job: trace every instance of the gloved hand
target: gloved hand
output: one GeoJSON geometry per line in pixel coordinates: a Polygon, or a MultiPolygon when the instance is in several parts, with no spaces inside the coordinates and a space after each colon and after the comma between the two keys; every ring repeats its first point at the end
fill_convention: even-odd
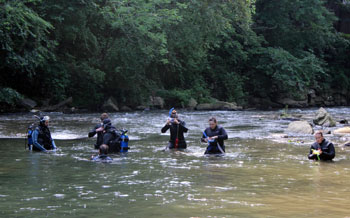
{"type": "Polygon", "coordinates": [[[313,149],[312,152],[313,155],[320,155],[320,151],[318,150],[313,149]]]}

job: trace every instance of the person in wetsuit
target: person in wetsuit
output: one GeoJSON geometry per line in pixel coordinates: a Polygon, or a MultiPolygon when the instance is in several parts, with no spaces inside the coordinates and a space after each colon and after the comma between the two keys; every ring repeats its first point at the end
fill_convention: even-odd
{"type": "Polygon", "coordinates": [[[35,151],[41,151],[46,152],[49,150],[56,150],[56,146],[54,141],[51,136],[51,134],[49,128],[49,120],[50,120],[49,116],[43,116],[45,117],[41,117],[40,120],[39,125],[37,126],[32,134],[33,145],[32,150],[35,151]]]}
{"type": "Polygon", "coordinates": [[[93,155],[91,158],[92,161],[101,162],[109,162],[113,160],[113,159],[107,156],[109,148],[108,145],[104,144],[102,144],[99,148],[99,155],[94,157],[93,155]]]}
{"type": "Polygon", "coordinates": [[[94,137],[97,133],[97,138],[96,142],[94,146],[95,149],[99,149],[100,145],[102,145],[103,141],[103,120],[108,118],[108,114],[106,113],[102,113],[100,117],[101,121],[102,122],[98,124],[88,133],[88,137],[94,137]]]}
{"type": "Polygon", "coordinates": [[[208,143],[208,146],[205,152],[205,154],[221,154],[225,153],[225,149],[224,140],[228,140],[228,136],[224,128],[217,125],[217,121],[215,117],[211,117],[209,120],[209,126],[211,127],[206,128],[204,132],[201,140],[208,143]]]}
{"type": "Polygon", "coordinates": [[[322,132],[321,133],[320,131],[315,133],[315,138],[316,142],[314,142],[311,146],[310,151],[308,157],[309,159],[314,160],[330,161],[331,160],[335,157],[335,149],[333,144],[325,139],[322,132]]]}
{"type": "Polygon", "coordinates": [[[109,145],[108,146],[109,148],[109,152],[118,153],[120,152],[121,148],[121,143],[120,145],[121,139],[120,135],[117,130],[112,124],[110,119],[104,119],[102,129],[103,127],[103,144],[109,145]]]}
{"type": "Polygon", "coordinates": [[[186,123],[178,118],[178,115],[176,110],[172,110],[171,114],[167,121],[165,125],[161,130],[162,133],[165,133],[169,128],[170,130],[170,138],[167,149],[186,149],[187,145],[185,140],[184,135],[188,130],[188,128],[186,128],[186,123]]]}

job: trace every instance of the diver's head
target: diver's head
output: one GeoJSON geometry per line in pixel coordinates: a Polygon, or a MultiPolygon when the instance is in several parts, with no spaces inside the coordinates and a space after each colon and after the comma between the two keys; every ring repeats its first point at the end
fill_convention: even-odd
{"type": "Polygon", "coordinates": [[[173,109],[170,116],[172,118],[178,118],[178,115],[176,110],[174,109],[173,109]]]}
{"type": "Polygon", "coordinates": [[[105,144],[102,144],[99,148],[99,154],[102,155],[107,155],[108,153],[109,146],[105,144]]]}
{"type": "Polygon", "coordinates": [[[215,129],[217,125],[217,121],[215,117],[211,117],[209,120],[209,125],[211,129],[215,129]]]}
{"type": "Polygon", "coordinates": [[[110,119],[106,118],[108,119],[104,119],[103,122],[103,127],[104,129],[108,129],[112,124],[110,119]]]}
{"type": "Polygon", "coordinates": [[[318,144],[321,144],[322,143],[324,139],[323,134],[321,131],[317,131],[314,136],[315,136],[315,139],[318,144]]]}
{"type": "Polygon", "coordinates": [[[48,116],[43,116],[45,117],[40,117],[40,124],[41,126],[45,126],[48,127],[49,125],[50,117],[48,116]]]}
{"type": "Polygon", "coordinates": [[[100,117],[101,121],[102,121],[109,118],[107,113],[102,113],[100,117]]]}

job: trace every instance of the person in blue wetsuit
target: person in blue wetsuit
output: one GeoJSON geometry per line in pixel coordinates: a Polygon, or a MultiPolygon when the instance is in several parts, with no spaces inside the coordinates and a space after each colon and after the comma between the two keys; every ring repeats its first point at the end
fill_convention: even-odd
{"type": "Polygon", "coordinates": [[[165,133],[169,128],[170,130],[170,138],[167,149],[186,149],[187,145],[184,137],[184,133],[188,132],[188,128],[186,127],[186,123],[178,118],[178,115],[176,110],[172,110],[170,116],[165,125],[161,130],[162,133],[165,133]]]}
{"type": "Polygon", "coordinates": [[[228,136],[224,128],[217,125],[217,121],[215,117],[211,117],[209,120],[209,126],[211,127],[206,128],[204,132],[201,140],[208,143],[208,146],[205,152],[205,154],[223,154],[225,153],[225,149],[224,140],[228,140],[228,136]]]}
{"type": "Polygon", "coordinates": [[[45,117],[41,117],[40,120],[38,127],[37,126],[32,134],[33,146],[33,151],[41,151],[46,152],[49,150],[56,150],[56,146],[54,141],[51,136],[51,134],[49,128],[49,122],[50,118],[47,116],[43,116],[45,117]]]}
{"type": "Polygon", "coordinates": [[[333,144],[325,139],[323,136],[323,133],[319,131],[315,133],[315,138],[316,142],[314,142],[311,146],[310,151],[308,157],[308,159],[314,160],[331,161],[335,156],[335,149],[333,144]]]}
{"type": "Polygon", "coordinates": [[[99,148],[99,155],[95,157],[93,155],[91,159],[92,161],[101,162],[109,162],[113,160],[113,159],[107,156],[109,148],[108,145],[104,144],[102,144],[99,148]]]}
{"type": "Polygon", "coordinates": [[[97,124],[88,134],[88,136],[89,138],[94,137],[97,133],[97,139],[95,145],[94,144],[95,149],[99,149],[100,145],[104,144],[103,143],[103,130],[104,132],[103,124],[103,120],[108,119],[108,114],[106,113],[102,113],[100,117],[101,123],[97,124]]]}

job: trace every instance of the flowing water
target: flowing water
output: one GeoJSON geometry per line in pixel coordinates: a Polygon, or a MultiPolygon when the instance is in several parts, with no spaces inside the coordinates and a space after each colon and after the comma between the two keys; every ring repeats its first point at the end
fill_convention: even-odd
{"type": "MultiPolygon", "coordinates": [[[[24,149],[24,136],[27,126],[35,120],[31,114],[20,115],[16,114],[0,116],[0,211],[0,217],[350,217],[350,150],[336,146],[336,157],[333,163],[308,161],[307,156],[313,137],[306,135],[290,135],[287,139],[281,137],[290,121],[277,119],[281,111],[203,112],[192,112],[180,111],[180,118],[186,121],[190,132],[186,134],[188,148],[185,152],[163,151],[170,135],[159,133],[167,117],[167,111],[152,111],[148,112],[116,113],[109,115],[116,127],[129,129],[131,151],[124,155],[111,155],[113,163],[97,163],[87,160],[97,151],[92,148],[95,140],[86,138],[88,132],[98,121],[99,114],[80,114],[68,115],[57,113],[51,113],[51,130],[59,150],[55,153],[35,153],[24,149]],[[216,116],[220,124],[227,130],[230,139],[226,141],[227,154],[223,157],[209,157],[203,155],[206,145],[199,142],[202,132],[207,125],[208,116],[216,116]]],[[[349,118],[350,108],[333,108],[328,110],[338,119],[349,118]]],[[[316,109],[292,110],[291,113],[298,113],[305,119],[312,119],[316,109]]],[[[346,139],[340,137],[326,136],[337,144],[346,139]]]]}

